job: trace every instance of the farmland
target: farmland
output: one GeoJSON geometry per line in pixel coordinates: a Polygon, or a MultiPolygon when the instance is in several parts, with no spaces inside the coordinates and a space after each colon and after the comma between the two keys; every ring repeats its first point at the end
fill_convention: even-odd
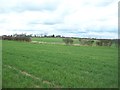
{"type": "MultiPolygon", "coordinates": [[[[117,87],[118,83],[118,58],[117,53],[118,55],[117,48],[115,47],[109,47],[101,46],[103,47],[97,46],[70,46],[59,44],[35,44],[27,42],[11,41],[7,40],[3,41],[2,55],[3,69],[2,73],[3,75],[3,82],[2,87],[5,88],[49,88],[53,87],[54,88],[61,88],[70,87],[77,88],[75,87],[84,88],[108,88],[117,87]]],[[[40,39],[42,38],[33,38],[32,40],[36,41],[49,42],[63,43],[61,39],[46,38],[40,39]]],[[[77,40],[76,43],[78,43],[77,40]]]]}
{"type": "MultiPolygon", "coordinates": [[[[50,43],[63,44],[64,43],[62,38],[32,38],[32,42],[33,41],[43,42],[50,43]]],[[[73,45],[74,44],[78,44],[81,43],[77,40],[79,39],[73,39],[74,41],[73,45]]]]}

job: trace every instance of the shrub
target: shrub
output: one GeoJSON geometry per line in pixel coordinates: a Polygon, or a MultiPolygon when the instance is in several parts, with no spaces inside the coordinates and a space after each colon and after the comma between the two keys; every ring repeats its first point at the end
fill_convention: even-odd
{"type": "Polygon", "coordinates": [[[0,40],[2,40],[2,36],[0,36],[0,40]]]}
{"type": "Polygon", "coordinates": [[[16,36],[14,40],[19,41],[23,41],[30,42],[31,40],[31,38],[26,36],[22,36],[21,38],[21,36],[17,36],[17,38],[16,36]]]}
{"type": "Polygon", "coordinates": [[[1,37],[3,38],[1,39],[6,40],[10,40],[23,41],[30,42],[31,40],[32,39],[28,36],[24,35],[25,36],[19,35],[18,35],[11,37],[13,36],[7,36],[5,35],[1,37]]]}
{"type": "Polygon", "coordinates": [[[112,40],[102,39],[104,40],[100,40],[96,41],[96,45],[99,46],[111,46],[112,44],[112,40]]]}
{"type": "Polygon", "coordinates": [[[72,38],[64,38],[63,41],[64,41],[66,45],[70,45],[74,43],[73,42],[72,38]]]}
{"type": "Polygon", "coordinates": [[[102,42],[100,41],[96,41],[96,46],[102,46],[102,42]]]}
{"type": "Polygon", "coordinates": [[[79,39],[81,45],[87,45],[92,46],[94,42],[94,40],[90,39],[79,39]]]}

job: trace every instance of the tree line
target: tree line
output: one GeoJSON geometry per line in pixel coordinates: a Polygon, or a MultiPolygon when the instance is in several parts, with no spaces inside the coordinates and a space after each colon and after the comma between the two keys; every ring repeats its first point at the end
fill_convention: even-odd
{"type": "MultiPolygon", "coordinates": [[[[80,45],[91,46],[95,45],[98,46],[112,46],[112,44],[115,44],[116,47],[119,46],[120,46],[119,44],[120,42],[120,40],[116,39],[102,39],[88,38],[81,38],[67,37],[62,37],[60,35],[56,36],[56,38],[60,37],[58,38],[63,38],[63,42],[67,45],[72,45],[74,43],[74,39],[78,39],[80,44],[80,45]]],[[[31,37],[34,37],[30,34],[31,35],[21,34],[15,34],[13,35],[7,35],[9,36],[6,35],[0,36],[0,39],[5,40],[9,40],[22,41],[31,42],[31,40],[32,42],[31,37]]],[[[55,35],[54,34],[50,36],[46,36],[49,37],[54,37],[55,39],[55,35]]]]}
{"type": "Polygon", "coordinates": [[[22,41],[30,42],[31,40],[31,36],[30,35],[22,34],[13,34],[15,35],[10,35],[6,36],[8,35],[4,35],[0,38],[3,40],[9,40],[22,41]]]}
{"type": "MultiPolygon", "coordinates": [[[[98,39],[84,38],[80,38],[78,39],[80,43],[80,45],[92,46],[94,44],[97,46],[112,46],[112,44],[115,44],[116,48],[118,46],[120,41],[117,40],[119,39],[98,39]]],[[[74,41],[74,39],[69,37],[65,38],[63,38],[63,42],[67,45],[72,45],[74,41]]]]}

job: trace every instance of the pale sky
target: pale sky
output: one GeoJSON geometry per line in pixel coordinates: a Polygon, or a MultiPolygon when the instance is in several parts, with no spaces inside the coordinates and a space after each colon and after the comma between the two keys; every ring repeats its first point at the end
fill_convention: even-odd
{"type": "Polygon", "coordinates": [[[56,34],[54,35],[59,35],[77,37],[81,37],[100,38],[118,38],[118,0],[0,0],[0,35],[11,34],[16,34],[14,33],[22,34],[20,33],[35,34],[42,34],[46,33],[49,35],[56,34]]]}

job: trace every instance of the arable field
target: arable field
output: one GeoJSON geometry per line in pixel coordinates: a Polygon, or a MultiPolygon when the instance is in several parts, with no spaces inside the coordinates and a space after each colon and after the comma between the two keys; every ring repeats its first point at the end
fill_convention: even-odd
{"type": "Polygon", "coordinates": [[[2,86],[4,88],[52,88],[50,87],[57,88],[64,88],[68,87],[79,88],[111,88],[118,87],[118,55],[117,48],[113,47],[109,47],[89,46],[71,46],[55,44],[36,44],[25,42],[9,41],[5,40],[7,41],[3,41],[2,55],[2,59],[3,65],[2,64],[3,69],[2,74],[3,75],[2,80],[3,81],[2,86]]]}
{"type": "MultiPolygon", "coordinates": [[[[44,42],[49,43],[53,43],[60,44],[64,43],[63,40],[63,38],[32,38],[32,41],[44,42]]],[[[74,40],[73,44],[80,44],[79,40],[77,39],[72,39],[74,40]]]]}

